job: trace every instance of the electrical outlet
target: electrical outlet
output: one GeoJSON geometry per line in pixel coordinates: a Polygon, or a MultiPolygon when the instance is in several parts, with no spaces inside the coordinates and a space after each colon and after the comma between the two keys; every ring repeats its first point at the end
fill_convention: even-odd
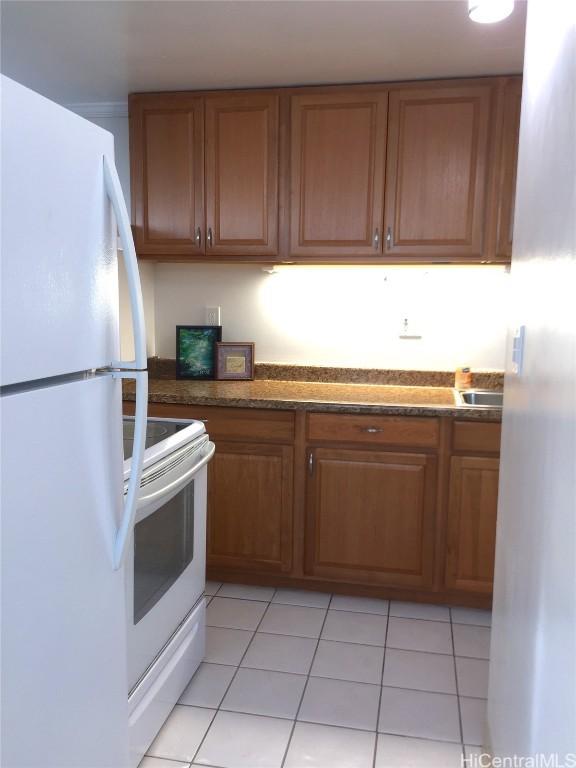
{"type": "Polygon", "coordinates": [[[422,336],[417,327],[417,323],[413,321],[407,316],[403,316],[401,320],[401,325],[399,334],[399,338],[404,339],[420,339],[422,336]]]}
{"type": "Polygon", "coordinates": [[[206,325],[213,326],[221,326],[221,306],[211,307],[205,306],[205,321],[206,325]]]}

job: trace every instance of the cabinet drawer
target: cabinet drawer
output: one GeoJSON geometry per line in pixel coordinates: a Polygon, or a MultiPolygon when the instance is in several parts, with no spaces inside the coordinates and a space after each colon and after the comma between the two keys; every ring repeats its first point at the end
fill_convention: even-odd
{"type": "MultiPolygon", "coordinates": [[[[292,443],[294,439],[294,414],[289,411],[275,411],[245,408],[155,403],[149,403],[147,415],[155,417],[193,419],[205,421],[207,430],[212,439],[241,440],[245,439],[277,443],[292,443]]],[[[124,413],[132,415],[134,411],[134,402],[124,402],[124,413]]]]}
{"type": "Polygon", "coordinates": [[[500,453],[501,424],[496,422],[485,422],[455,421],[453,427],[453,449],[459,451],[500,453]]]}
{"type": "Polygon", "coordinates": [[[345,414],[310,414],[308,418],[308,439],[312,441],[348,442],[367,444],[421,447],[434,447],[438,444],[439,422],[437,418],[397,417],[345,414]]]}

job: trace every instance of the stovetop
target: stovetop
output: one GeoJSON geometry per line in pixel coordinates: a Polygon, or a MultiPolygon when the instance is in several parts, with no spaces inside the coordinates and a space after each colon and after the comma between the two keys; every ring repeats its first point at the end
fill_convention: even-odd
{"type": "MultiPolygon", "coordinates": [[[[174,420],[170,420],[148,419],[146,431],[146,441],[145,445],[146,449],[163,441],[190,426],[190,422],[182,422],[174,420]]],[[[124,418],[123,423],[124,459],[131,458],[133,446],[134,424],[133,418],[124,418]]]]}

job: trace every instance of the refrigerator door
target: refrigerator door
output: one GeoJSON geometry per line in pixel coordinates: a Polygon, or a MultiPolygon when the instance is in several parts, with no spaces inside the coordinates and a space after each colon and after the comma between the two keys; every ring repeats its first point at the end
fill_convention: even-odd
{"type": "Polygon", "coordinates": [[[113,159],[113,137],[106,131],[3,76],[1,82],[2,134],[1,204],[2,226],[1,302],[2,306],[1,353],[1,386],[108,366],[119,357],[117,266],[115,223],[105,186],[103,156],[113,159]]]}
{"type": "Polygon", "coordinates": [[[1,454],[2,466],[1,511],[2,539],[1,562],[2,606],[1,713],[2,739],[0,765],[15,768],[125,768],[128,764],[126,607],[123,569],[113,569],[113,552],[116,533],[122,514],[123,483],[122,463],[121,381],[106,373],[55,386],[2,396],[1,454]]]}

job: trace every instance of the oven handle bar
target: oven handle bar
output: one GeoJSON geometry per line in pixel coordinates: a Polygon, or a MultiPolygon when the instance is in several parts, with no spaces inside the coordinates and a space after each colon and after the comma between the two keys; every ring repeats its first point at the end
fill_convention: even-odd
{"type": "Polygon", "coordinates": [[[214,443],[210,442],[207,444],[208,450],[203,454],[202,458],[183,474],[167,485],[148,495],[142,495],[139,499],[139,506],[147,505],[158,500],[164,496],[170,496],[176,493],[188,483],[193,475],[195,474],[211,460],[215,452],[215,447],[214,443]]]}

